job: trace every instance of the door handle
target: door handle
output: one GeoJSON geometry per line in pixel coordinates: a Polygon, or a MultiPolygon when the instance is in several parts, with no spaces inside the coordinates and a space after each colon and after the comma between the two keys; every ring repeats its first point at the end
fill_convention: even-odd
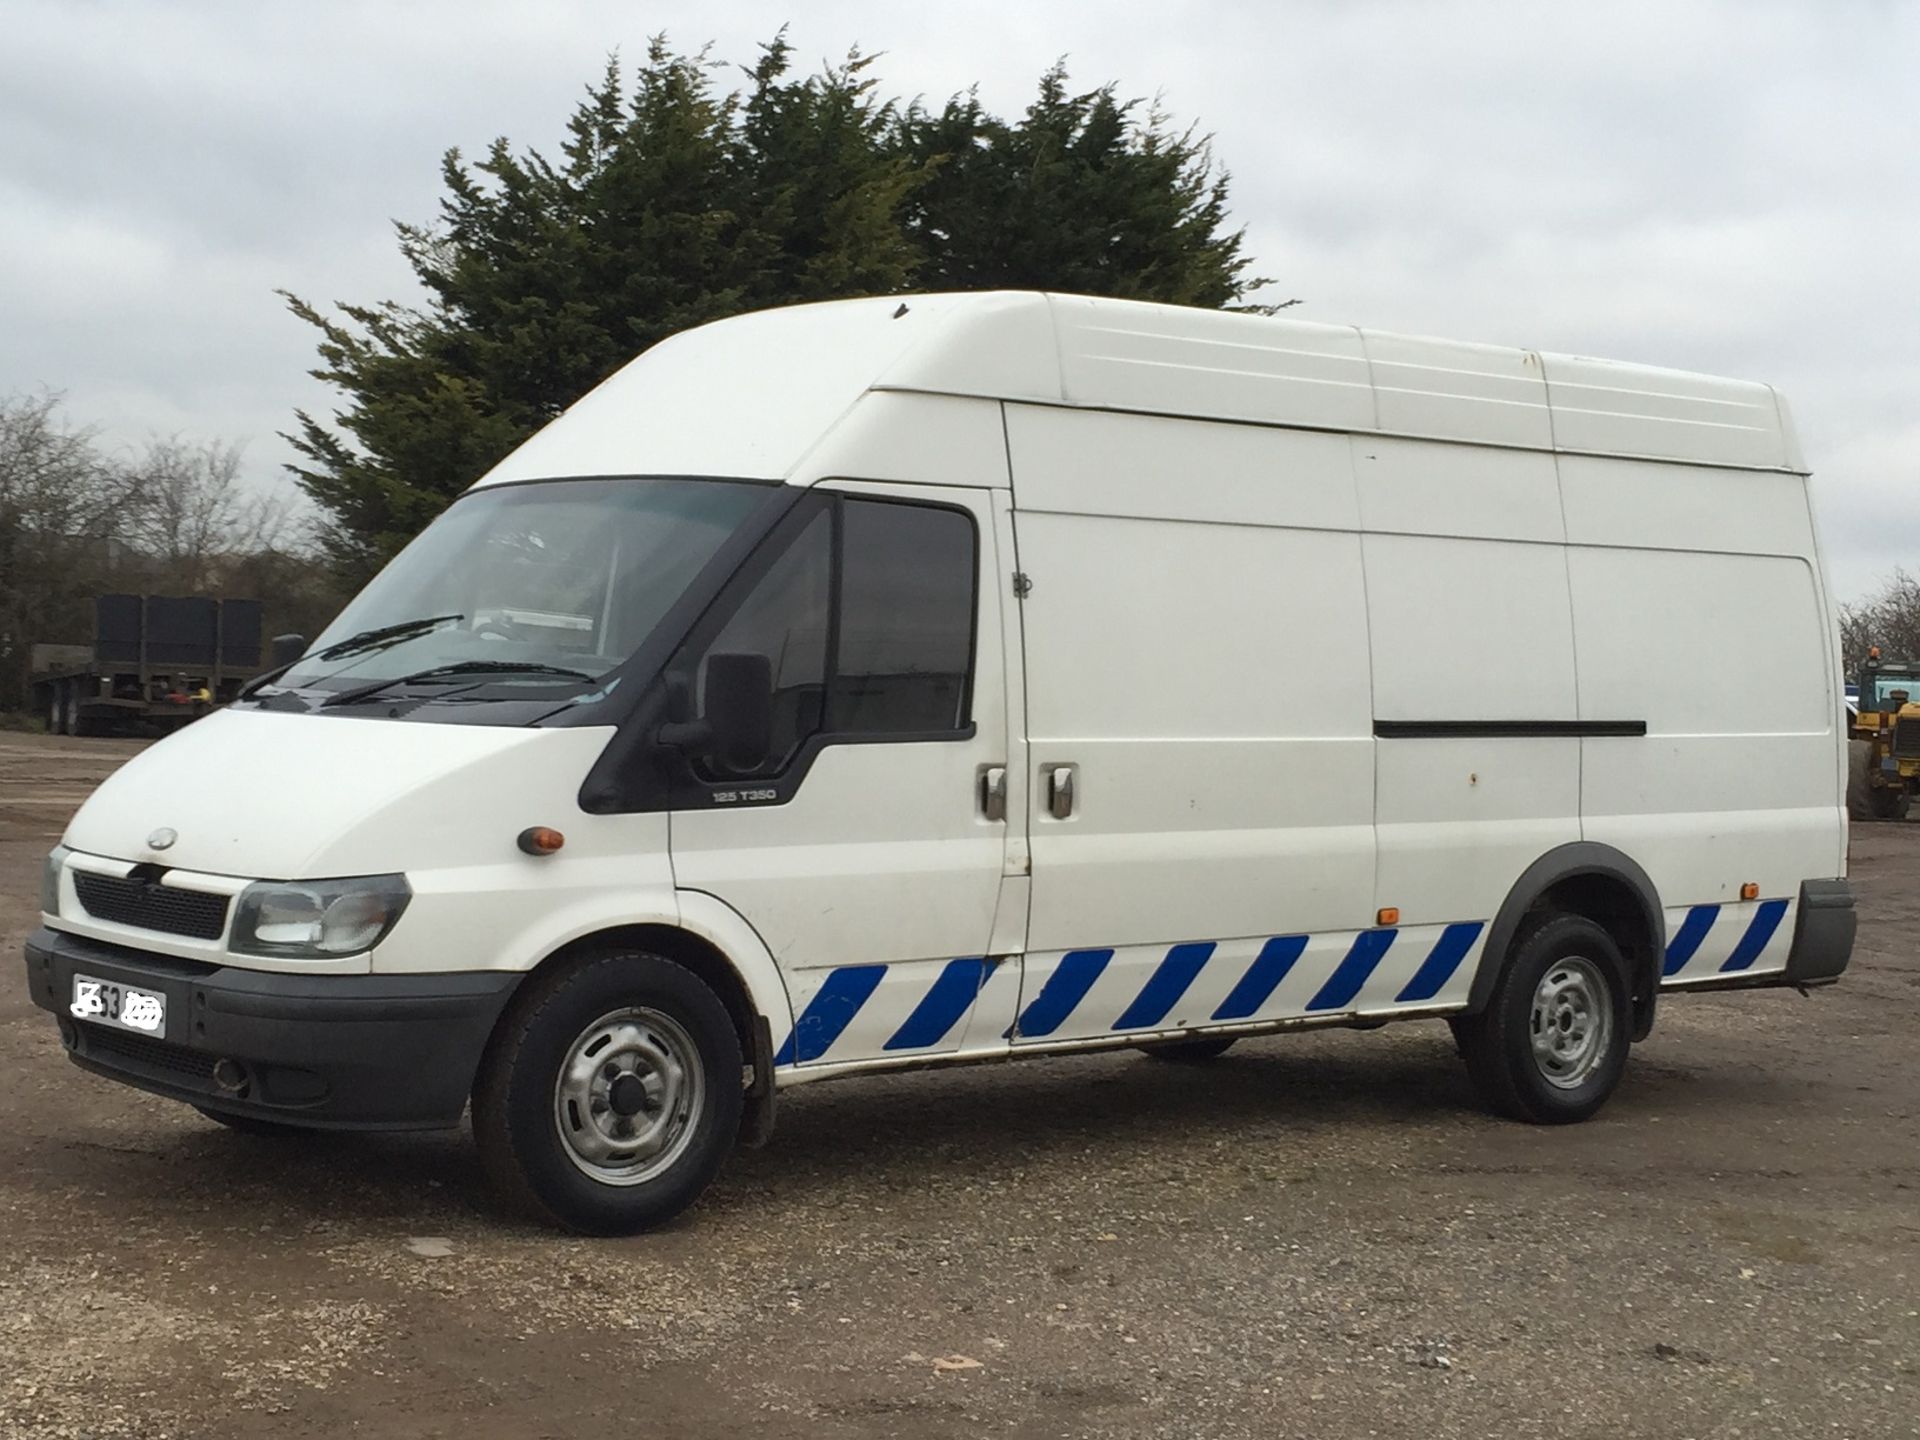
{"type": "Polygon", "coordinates": [[[1050,768],[1048,783],[1049,789],[1049,811],[1053,818],[1065,820],[1073,814],[1076,802],[1076,767],[1071,765],[1061,765],[1050,768]]]}
{"type": "Polygon", "coordinates": [[[981,810],[987,821],[1005,821],[1007,804],[1007,772],[1005,766],[988,766],[982,768],[979,778],[979,801],[981,810]]]}

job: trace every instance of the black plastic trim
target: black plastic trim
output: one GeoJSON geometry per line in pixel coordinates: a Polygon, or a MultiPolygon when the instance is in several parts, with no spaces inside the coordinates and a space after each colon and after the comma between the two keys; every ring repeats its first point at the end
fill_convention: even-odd
{"type": "Polygon", "coordinates": [[[71,1059],[82,1068],[164,1096],[232,1113],[325,1129],[439,1128],[457,1124],[494,1025],[523,976],[515,971],[380,975],[317,974],[221,967],[189,974],[167,958],[42,928],[24,945],[28,986],[33,1003],[57,1016],[71,1059]],[[75,971],[159,992],[167,1001],[167,1035],[153,1039],[73,1020],[64,1009],[75,971]],[[222,1060],[234,1062],[248,1078],[239,1093],[221,1088],[211,1077],[222,1060]]]}
{"type": "Polygon", "coordinates": [[[1651,1029],[1666,941],[1664,914],[1656,888],[1639,864],[1615,848],[1598,842],[1583,841],[1567,843],[1543,854],[1519,876],[1491,923],[1464,1014],[1477,1014],[1485,1009],[1522,920],[1548,890],[1566,880],[1592,874],[1624,883],[1637,898],[1652,942],[1650,955],[1641,958],[1641,973],[1634,978],[1635,1039],[1642,1039],[1651,1029]]]}
{"type": "Polygon", "coordinates": [[[1607,737],[1644,737],[1647,733],[1647,722],[1643,720],[1500,720],[1474,721],[1440,720],[1389,720],[1375,719],[1373,729],[1375,737],[1391,739],[1438,738],[1607,737]]]}
{"type": "Polygon", "coordinates": [[[1786,966],[1784,979],[1787,984],[1809,987],[1834,983],[1847,968],[1856,936],[1857,918],[1851,885],[1845,878],[1804,880],[1801,885],[1793,939],[1786,966]]]}
{"type": "Polygon", "coordinates": [[[750,1062],[754,1078],[743,1111],[739,1140],[748,1148],[760,1148],[770,1140],[776,1124],[777,1092],[772,1061],[775,1052],[769,1023],[765,1016],[755,1014],[752,1025],[750,1062]]]}

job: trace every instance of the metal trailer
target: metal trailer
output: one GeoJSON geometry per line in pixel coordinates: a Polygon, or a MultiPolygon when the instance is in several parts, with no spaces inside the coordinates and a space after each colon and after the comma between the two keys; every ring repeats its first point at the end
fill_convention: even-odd
{"type": "Polygon", "coordinates": [[[262,608],[260,600],[106,594],[95,600],[95,633],[91,646],[35,645],[32,660],[34,701],[54,734],[91,735],[142,727],[176,728],[233,699],[245,681],[262,670],[262,608]]]}

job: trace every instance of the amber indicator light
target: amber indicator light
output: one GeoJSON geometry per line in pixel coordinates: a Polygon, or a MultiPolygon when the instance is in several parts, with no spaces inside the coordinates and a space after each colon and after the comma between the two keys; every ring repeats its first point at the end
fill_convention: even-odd
{"type": "Polygon", "coordinates": [[[1393,926],[1398,924],[1400,919],[1400,913],[1397,907],[1381,907],[1377,913],[1377,924],[1381,926],[1393,926]]]}
{"type": "Polygon", "coordinates": [[[1742,900],[1756,900],[1759,896],[1759,886],[1754,882],[1747,882],[1742,884],[1740,894],[1742,900]]]}
{"type": "Polygon", "coordinates": [[[559,830],[544,826],[533,826],[521,832],[517,839],[518,848],[529,855],[543,856],[552,854],[560,850],[564,843],[564,836],[559,830]]]}

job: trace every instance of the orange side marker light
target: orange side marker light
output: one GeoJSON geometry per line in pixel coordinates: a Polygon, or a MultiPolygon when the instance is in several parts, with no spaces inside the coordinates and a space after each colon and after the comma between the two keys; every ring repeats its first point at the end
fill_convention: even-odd
{"type": "Polygon", "coordinates": [[[564,835],[559,831],[547,826],[533,826],[521,832],[517,839],[518,848],[527,854],[537,856],[550,855],[560,850],[564,843],[564,835]]]}
{"type": "Polygon", "coordinates": [[[1751,901],[1759,898],[1759,886],[1754,882],[1744,882],[1740,889],[1741,900],[1751,901]]]}
{"type": "Polygon", "coordinates": [[[1400,913],[1397,907],[1381,907],[1377,913],[1377,924],[1382,927],[1399,925],[1400,913]]]}

